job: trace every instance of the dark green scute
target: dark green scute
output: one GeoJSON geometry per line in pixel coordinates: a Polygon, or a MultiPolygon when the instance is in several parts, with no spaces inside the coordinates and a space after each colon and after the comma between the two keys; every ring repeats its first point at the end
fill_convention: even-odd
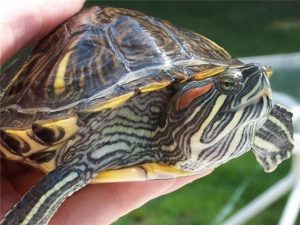
{"type": "Polygon", "coordinates": [[[229,64],[238,65],[242,63],[236,59],[232,58],[228,52],[218,45],[199,34],[188,30],[184,28],[178,28],[168,21],[163,21],[166,28],[170,30],[174,36],[190,55],[192,57],[196,59],[201,59],[204,61],[224,65],[229,64]]]}
{"type": "Polygon", "coordinates": [[[58,55],[62,53],[62,49],[63,49],[67,42],[69,37],[67,32],[64,26],[60,26],[54,33],[48,36],[41,41],[35,48],[32,54],[28,59],[21,69],[21,73],[15,73],[12,77],[9,73],[7,76],[11,76],[10,83],[6,82],[6,87],[2,87],[3,90],[6,90],[2,93],[1,100],[1,107],[3,108],[9,105],[16,104],[18,101],[18,106],[25,107],[47,106],[47,100],[45,96],[47,88],[47,81],[48,77],[58,58],[58,55]],[[14,77],[15,81],[13,83],[12,81],[14,77]]]}
{"type": "Polygon", "coordinates": [[[131,70],[138,70],[147,67],[163,65],[164,64],[171,61],[186,60],[190,58],[181,45],[179,45],[167,31],[163,29],[162,24],[155,22],[148,17],[142,18],[124,15],[116,20],[108,29],[108,32],[112,41],[116,46],[116,50],[119,51],[124,58],[125,62],[131,70]]]}

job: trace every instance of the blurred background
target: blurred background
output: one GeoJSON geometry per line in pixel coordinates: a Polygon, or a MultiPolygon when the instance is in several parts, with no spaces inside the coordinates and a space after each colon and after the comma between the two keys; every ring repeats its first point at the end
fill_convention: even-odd
{"type": "MultiPolygon", "coordinates": [[[[244,57],[285,53],[300,52],[300,2],[277,2],[261,1],[255,2],[199,1],[88,1],[85,6],[98,5],[120,7],[138,10],[150,15],[169,20],[175,24],[197,32],[211,39],[226,49],[235,57],[244,57]]],[[[183,188],[173,193],[154,200],[117,221],[114,225],[198,225],[202,224],[209,225],[218,225],[227,217],[233,214],[269,187],[286,175],[290,168],[291,160],[284,162],[275,172],[268,174],[263,172],[251,152],[216,169],[214,173],[183,188]]],[[[273,90],[287,93],[300,101],[300,67],[291,68],[287,64],[283,69],[275,69],[271,82],[273,90]]],[[[264,225],[277,224],[287,198],[286,195],[246,224],[248,225],[264,225]]],[[[300,225],[300,217],[296,223],[300,225]]]]}

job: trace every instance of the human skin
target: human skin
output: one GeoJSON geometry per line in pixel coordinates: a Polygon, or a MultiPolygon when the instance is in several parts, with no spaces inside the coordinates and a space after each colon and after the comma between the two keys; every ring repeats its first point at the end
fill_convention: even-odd
{"type": "MultiPolygon", "coordinates": [[[[141,206],[150,200],[178,189],[183,186],[212,172],[212,170],[207,170],[198,175],[167,180],[157,180],[138,182],[129,182],[117,183],[97,184],[89,185],[71,196],[65,201],[51,220],[49,224],[58,225],[77,225],[109,224],[131,211],[141,206]]],[[[50,32],[58,25],[79,11],[84,4],[84,0],[28,0],[26,1],[14,0],[0,2],[0,64],[2,65],[13,55],[29,44],[40,39],[50,32]]],[[[1,186],[0,190],[1,198],[0,205],[1,213],[1,217],[38,181],[45,174],[30,167],[2,159],[1,162],[1,186]]]]}

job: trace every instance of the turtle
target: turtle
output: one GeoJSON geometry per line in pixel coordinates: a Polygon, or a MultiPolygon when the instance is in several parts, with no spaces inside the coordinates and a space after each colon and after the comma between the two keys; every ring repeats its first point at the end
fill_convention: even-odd
{"type": "Polygon", "coordinates": [[[95,6],[82,10],[59,26],[50,34],[39,42],[27,60],[13,76],[3,75],[1,85],[1,154],[4,158],[31,165],[47,173],[2,219],[1,224],[47,224],[62,202],[76,191],[92,183],[131,181],[139,181],[151,179],[169,179],[197,174],[206,169],[213,169],[251,150],[266,172],[271,172],[284,160],[290,157],[293,145],[292,113],[280,105],[273,105],[269,80],[273,70],[261,64],[245,64],[231,56],[226,50],[207,38],[197,33],[175,26],[171,22],[128,9],[95,6]]]}

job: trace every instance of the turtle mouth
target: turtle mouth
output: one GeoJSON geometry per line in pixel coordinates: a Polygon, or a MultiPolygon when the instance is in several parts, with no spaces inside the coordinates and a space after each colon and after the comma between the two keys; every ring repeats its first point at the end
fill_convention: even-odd
{"type": "Polygon", "coordinates": [[[272,94],[270,89],[269,88],[265,88],[265,89],[261,91],[258,95],[249,99],[244,103],[240,104],[236,106],[234,106],[229,110],[227,111],[234,112],[235,112],[243,108],[247,107],[251,105],[259,104],[262,101],[264,105],[260,106],[261,108],[266,107],[266,115],[269,113],[272,107],[272,94]]]}

